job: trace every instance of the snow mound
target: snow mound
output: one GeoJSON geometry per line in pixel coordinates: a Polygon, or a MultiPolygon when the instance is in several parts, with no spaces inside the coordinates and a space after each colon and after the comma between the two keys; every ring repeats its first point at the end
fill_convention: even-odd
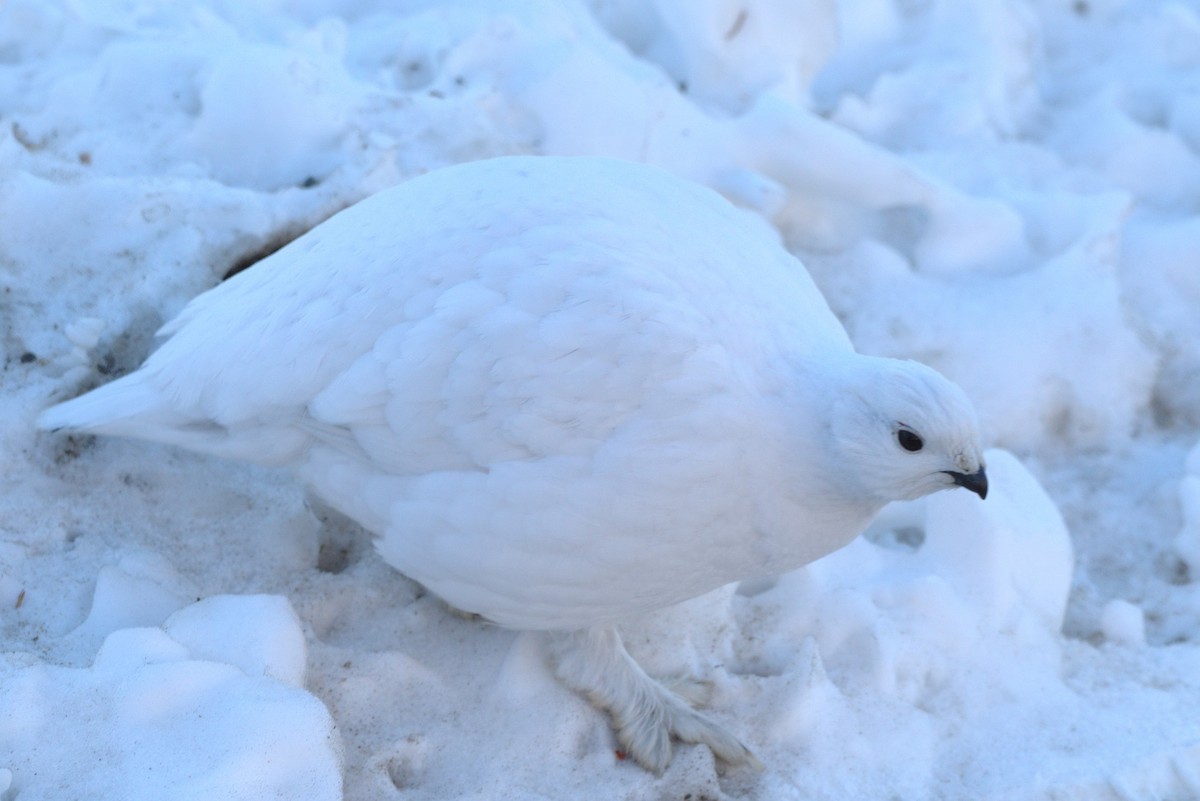
{"type": "Polygon", "coordinates": [[[103,798],[243,799],[292,798],[337,800],[341,797],[340,742],[328,712],[320,702],[296,685],[305,663],[303,637],[294,614],[283,597],[213,597],[179,611],[163,628],[121,628],[108,635],[90,668],[67,668],[9,654],[0,664],[0,692],[6,699],[5,721],[0,727],[0,760],[13,792],[22,799],[103,798]]]}

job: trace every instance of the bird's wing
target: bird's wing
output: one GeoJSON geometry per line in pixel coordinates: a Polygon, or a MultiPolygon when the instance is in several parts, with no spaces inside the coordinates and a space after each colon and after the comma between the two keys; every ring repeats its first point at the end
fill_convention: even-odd
{"type": "Polygon", "coordinates": [[[395,472],[478,469],[503,461],[588,453],[633,418],[644,423],[682,417],[708,396],[735,391],[742,377],[711,323],[667,282],[637,269],[593,271],[587,248],[575,247],[541,264],[529,264],[514,251],[512,264],[501,265],[493,254],[489,266],[496,271],[447,289],[422,318],[392,327],[310,401],[307,408],[314,422],[348,431],[371,460],[395,472]],[[553,298],[526,299],[521,283],[555,289],[553,298]]]}
{"type": "Polygon", "coordinates": [[[366,199],[197,299],[162,332],[171,336],[137,373],[118,382],[140,400],[135,409],[95,403],[81,419],[98,430],[168,441],[233,457],[287,462],[308,439],[358,449],[385,470],[479,469],[500,461],[585,451],[631,420],[650,427],[668,418],[686,426],[695,404],[732,389],[772,381],[773,356],[783,350],[849,346],[842,329],[802,268],[753,219],[704,190],[643,167],[610,161],[518,158],[442,170],[366,199]]]}

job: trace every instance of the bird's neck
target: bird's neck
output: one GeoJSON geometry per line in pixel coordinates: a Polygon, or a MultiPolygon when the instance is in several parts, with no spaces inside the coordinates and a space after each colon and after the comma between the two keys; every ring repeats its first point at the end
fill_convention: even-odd
{"type": "Polygon", "coordinates": [[[759,543],[757,554],[765,572],[776,573],[796,568],[848,544],[883,506],[885,502],[864,490],[861,479],[841,457],[831,423],[835,405],[845,401],[836,366],[826,371],[820,361],[791,366],[812,380],[780,384],[780,390],[766,399],[772,408],[762,419],[773,421],[773,430],[761,439],[765,451],[758,462],[764,469],[757,483],[760,487],[755,536],[759,543]]]}

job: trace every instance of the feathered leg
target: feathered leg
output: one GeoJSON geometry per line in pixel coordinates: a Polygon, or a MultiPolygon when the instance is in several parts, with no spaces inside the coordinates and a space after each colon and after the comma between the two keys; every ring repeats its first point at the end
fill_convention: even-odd
{"type": "MultiPolygon", "coordinates": [[[[747,764],[761,770],[762,764],[736,737],[692,708],[687,701],[645,673],[627,652],[617,631],[611,627],[595,627],[572,632],[555,632],[550,634],[551,650],[556,674],[566,685],[586,695],[592,703],[612,716],[618,740],[627,753],[646,768],[661,776],[671,758],[671,738],[707,745],[718,758],[732,765],[747,764]]],[[[692,701],[700,701],[703,695],[697,683],[679,682],[675,686],[692,701]]]]}

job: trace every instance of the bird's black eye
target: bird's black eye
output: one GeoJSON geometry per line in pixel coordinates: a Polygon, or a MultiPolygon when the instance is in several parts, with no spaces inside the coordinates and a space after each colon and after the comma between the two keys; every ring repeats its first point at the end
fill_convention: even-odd
{"type": "Polygon", "coordinates": [[[899,429],[897,433],[897,439],[902,448],[910,452],[919,452],[923,447],[924,443],[920,436],[908,429],[899,429]]]}

